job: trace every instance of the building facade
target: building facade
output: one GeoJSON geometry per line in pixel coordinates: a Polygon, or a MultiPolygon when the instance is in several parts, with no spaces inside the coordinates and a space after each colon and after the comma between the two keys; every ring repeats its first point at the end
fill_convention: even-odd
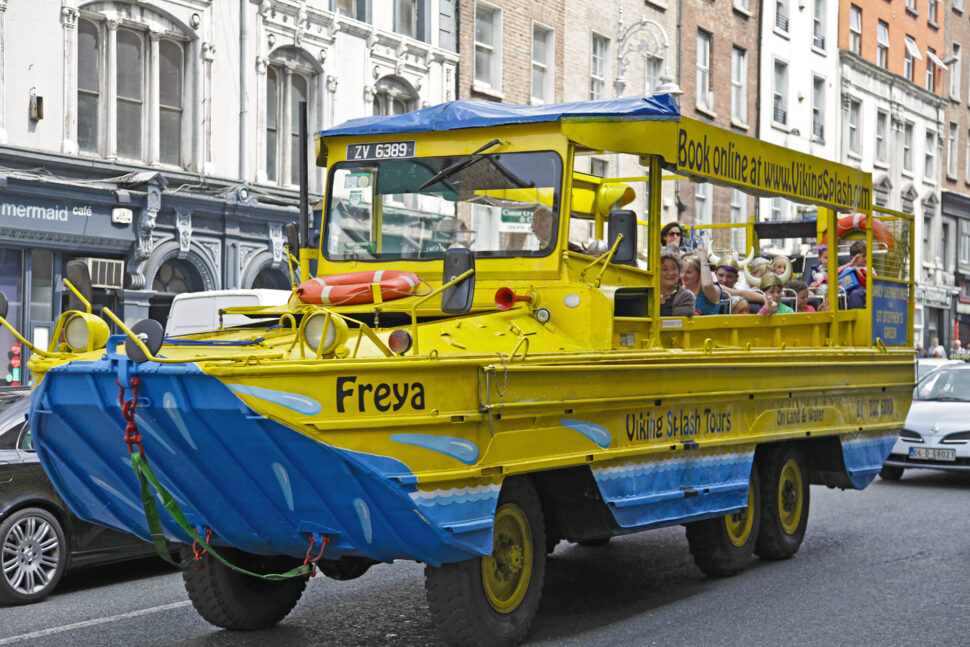
{"type": "MultiPolygon", "coordinates": [[[[300,152],[298,137],[298,103],[308,103],[310,133],[355,116],[403,112],[454,98],[458,66],[455,0],[73,0],[34,3],[0,1],[0,283],[11,298],[11,319],[34,342],[44,344],[67,300],[60,280],[70,259],[83,258],[96,273],[95,306],[108,305],[128,322],[167,313],[167,304],[177,292],[222,288],[289,287],[289,277],[283,250],[283,225],[296,219],[300,152]]],[[[323,172],[311,166],[310,191],[322,191],[323,172]]],[[[0,350],[17,351],[11,336],[1,332],[0,350]]]]}
{"type": "Polygon", "coordinates": [[[916,318],[914,322],[916,338],[926,342],[934,336],[946,342],[951,338],[953,269],[946,269],[947,253],[956,233],[943,219],[940,209],[940,170],[945,132],[944,101],[945,64],[941,57],[945,49],[939,3],[931,2],[917,6],[915,0],[888,3],[883,0],[855,0],[840,4],[839,24],[841,121],[839,151],[840,161],[873,173],[873,203],[915,215],[916,318]]]}
{"type": "Polygon", "coordinates": [[[967,114],[970,103],[970,56],[970,26],[962,1],[956,0],[945,5],[946,18],[944,24],[945,46],[948,57],[944,59],[949,65],[949,73],[944,85],[946,134],[943,153],[941,202],[942,222],[953,240],[941,240],[945,256],[943,267],[952,269],[956,294],[951,298],[954,323],[953,338],[961,341],[964,347],[970,343],[970,119],[967,114]]]}
{"type": "MultiPolygon", "coordinates": [[[[779,1],[764,4],[761,23],[762,62],[760,72],[759,138],[770,143],[831,160],[838,159],[838,128],[840,124],[838,30],[839,3],[835,0],[813,0],[809,2],[779,1]]],[[[816,211],[781,198],[759,199],[759,219],[764,220],[792,220],[809,216],[816,211]]],[[[791,248],[790,241],[777,241],[784,244],[777,250],[787,252],[807,250],[791,248]]]]}
{"type": "MultiPolygon", "coordinates": [[[[753,0],[733,0],[733,2],[681,2],[680,65],[679,82],[684,91],[681,102],[681,110],[684,115],[750,136],[758,137],[759,109],[759,68],[761,64],[759,37],[762,6],[753,0]]],[[[695,184],[678,180],[676,203],[680,213],[678,220],[683,223],[744,223],[754,214],[756,199],[740,191],[705,183],[695,184]]],[[[715,251],[729,250],[744,256],[744,238],[739,228],[732,236],[716,236],[715,251]]]]}

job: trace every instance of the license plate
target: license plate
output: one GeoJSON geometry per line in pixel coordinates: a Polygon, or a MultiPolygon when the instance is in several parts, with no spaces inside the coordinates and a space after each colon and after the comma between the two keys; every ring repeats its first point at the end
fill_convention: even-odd
{"type": "Polygon", "coordinates": [[[405,141],[351,144],[347,148],[347,160],[361,160],[400,159],[414,157],[415,149],[415,140],[405,141]]]}
{"type": "Polygon", "coordinates": [[[948,461],[952,462],[956,460],[955,449],[927,448],[911,447],[909,451],[909,457],[914,459],[929,460],[948,461]]]}

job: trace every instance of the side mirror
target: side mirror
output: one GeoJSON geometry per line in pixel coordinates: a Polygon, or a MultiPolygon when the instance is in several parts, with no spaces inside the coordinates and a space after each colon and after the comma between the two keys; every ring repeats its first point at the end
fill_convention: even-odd
{"type": "MultiPolygon", "coordinates": [[[[460,282],[452,286],[441,293],[441,305],[442,311],[448,314],[465,314],[472,308],[475,284],[475,273],[460,282]]],[[[462,247],[456,247],[445,251],[443,262],[443,284],[453,280],[471,269],[475,268],[474,254],[470,249],[462,247]]]]}
{"type": "Polygon", "coordinates": [[[4,318],[7,316],[9,307],[7,298],[4,293],[0,290],[0,318],[4,318]]]}
{"type": "MultiPolygon", "coordinates": [[[[69,260],[66,266],[66,270],[67,278],[90,303],[93,293],[89,271],[87,263],[79,259],[69,260]]],[[[69,296],[69,310],[75,310],[84,311],[86,308],[74,294],[71,290],[69,296]]]]}
{"type": "Polygon", "coordinates": [[[295,256],[299,255],[300,244],[298,227],[296,223],[287,223],[285,226],[285,230],[287,238],[287,243],[289,247],[289,252],[295,256]]]}
{"type": "Polygon", "coordinates": [[[615,210],[610,213],[608,223],[608,246],[612,247],[620,233],[623,237],[612,259],[614,264],[629,264],[635,261],[637,246],[637,221],[635,212],[628,210],[615,210]]]}

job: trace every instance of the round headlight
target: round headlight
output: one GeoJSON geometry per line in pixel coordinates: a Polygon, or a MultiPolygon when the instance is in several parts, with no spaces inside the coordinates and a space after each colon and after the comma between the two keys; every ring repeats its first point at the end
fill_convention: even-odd
{"type": "Polygon", "coordinates": [[[98,317],[92,314],[77,312],[69,318],[64,329],[64,337],[67,344],[73,351],[78,352],[103,348],[107,340],[110,332],[106,323],[98,317]]]}
{"type": "Polygon", "coordinates": [[[308,346],[313,350],[322,353],[332,352],[345,335],[347,325],[340,319],[323,313],[311,315],[306,321],[304,327],[304,338],[308,346]]]}

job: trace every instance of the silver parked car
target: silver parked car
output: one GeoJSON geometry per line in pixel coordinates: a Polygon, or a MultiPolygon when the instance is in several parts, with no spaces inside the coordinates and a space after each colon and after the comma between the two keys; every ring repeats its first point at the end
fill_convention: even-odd
{"type": "Polygon", "coordinates": [[[902,431],[880,473],[882,478],[892,480],[899,479],[906,468],[924,468],[957,471],[970,471],[970,364],[961,363],[942,366],[926,375],[917,385],[914,394],[914,399],[902,431]]]}

